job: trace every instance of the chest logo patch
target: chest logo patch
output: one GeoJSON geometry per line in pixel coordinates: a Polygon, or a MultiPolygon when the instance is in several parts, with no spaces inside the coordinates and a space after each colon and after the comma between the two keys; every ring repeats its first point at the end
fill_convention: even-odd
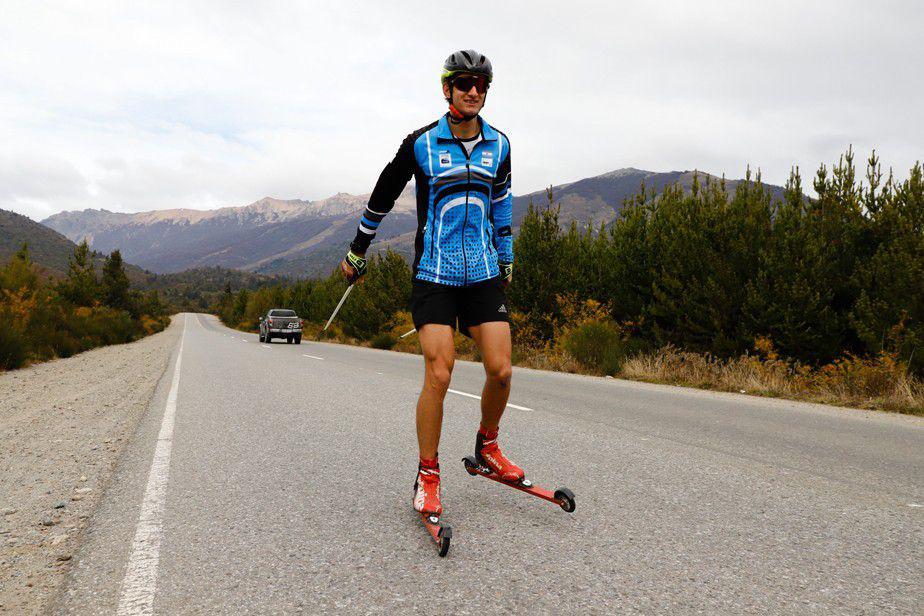
{"type": "Polygon", "coordinates": [[[439,154],[439,163],[440,167],[449,167],[452,165],[452,161],[450,152],[446,151],[440,151],[439,154]]]}
{"type": "Polygon", "coordinates": [[[489,151],[482,154],[481,165],[485,167],[491,167],[493,164],[493,153],[489,151]]]}

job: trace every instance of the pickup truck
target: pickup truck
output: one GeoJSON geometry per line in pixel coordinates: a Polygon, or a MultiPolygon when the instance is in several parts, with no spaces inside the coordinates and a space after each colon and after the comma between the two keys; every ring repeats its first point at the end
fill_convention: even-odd
{"type": "Polygon", "coordinates": [[[273,338],[285,338],[288,343],[300,344],[302,336],[302,321],[293,310],[273,308],[269,310],[266,315],[260,318],[259,337],[259,342],[271,343],[273,338]]]}

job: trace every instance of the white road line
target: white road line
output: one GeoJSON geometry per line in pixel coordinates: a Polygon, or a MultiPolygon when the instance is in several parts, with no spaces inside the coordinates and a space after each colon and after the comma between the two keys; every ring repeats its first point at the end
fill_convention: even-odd
{"type": "Polygon", "coordinates": [[[311,358],[319,360],[325,360],[323,359],[325,358],[316,356],[305,354],[302,355],[305,357],[311,358]]]}
{"type": "MultiPolygon", "coordinates": [[[[452,389],[447,389],[448,392],[463,396],[468,397],[479,400],[481,400],[481,396],[476,395],[452,389]]],[[[506,406],[520,410],[531,411],[535,409],[533,409],[513,404],[508,402],[506,406]]]]}
{"type": "Polygon", "coordinates": [[[184,317],[184,325],[171,384],[142,502],[137,525],[120,591],[117,613],[121,616],[152,614],[156,587],[160,547],[162,536],[163,512],[168,481],[177,398],[185,333],[188,319],[184,317]]]}
{"type": "Polygon", "coordinates": [[[269,349],[272,348],[269,345],[261,344],[261,347],[269,349]]]}

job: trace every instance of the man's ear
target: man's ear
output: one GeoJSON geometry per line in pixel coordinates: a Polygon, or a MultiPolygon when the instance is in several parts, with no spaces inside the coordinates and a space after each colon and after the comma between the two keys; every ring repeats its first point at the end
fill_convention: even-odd
{"type": "Polygon", "coordinates": [[[443,82],[442,86],[443,90],[444,98],[447,99],[451,100],[451,87],[449,83],[450,82],[443,82]]]}

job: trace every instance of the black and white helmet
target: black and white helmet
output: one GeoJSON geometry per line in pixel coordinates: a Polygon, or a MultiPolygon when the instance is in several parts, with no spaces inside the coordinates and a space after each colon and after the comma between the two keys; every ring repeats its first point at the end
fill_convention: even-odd
{"type": "Polygon", "coordinates": [[[453,76],[460,73],[466,73],[486,76],[489,83],[493,80],[493,72],[491,63],[486,56],[474,50],[469,49],[458,51],[449,56],[444,63],[442,78],[442,83],[452,79],[453,76]]]}

